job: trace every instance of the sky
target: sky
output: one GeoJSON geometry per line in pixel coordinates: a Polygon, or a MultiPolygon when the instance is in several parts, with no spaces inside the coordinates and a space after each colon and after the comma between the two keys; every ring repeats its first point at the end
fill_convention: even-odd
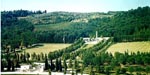
{"type": "Polygon", "coordinates": [[[77,12],[100,12],[117,11],[126,11],[132,9],[136,9],[138,7],[150,6],[150,0],[1,0],[1,11],[7,10],[5,11],[12,10],[17,10],[21,9],[26,10],[33,10],[31,11],[43,10],[41,11],[47,10],[48,12],[59,11],[77,12]]]}

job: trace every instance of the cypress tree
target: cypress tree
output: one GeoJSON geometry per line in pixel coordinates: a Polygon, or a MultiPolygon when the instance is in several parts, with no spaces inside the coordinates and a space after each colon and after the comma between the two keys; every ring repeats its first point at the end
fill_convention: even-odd
{"type": "Polygon", "coordinates": [[[56,64],[55,62],[56,66],[56,71],[60,70],[59,69],[59,65],[58,58],[56,60],[56,64]]]}
{"type": "Polygon", "coordinates": [[[45,53],[45,70],[48,70],[49,68],[47,56],[45,53]]]}

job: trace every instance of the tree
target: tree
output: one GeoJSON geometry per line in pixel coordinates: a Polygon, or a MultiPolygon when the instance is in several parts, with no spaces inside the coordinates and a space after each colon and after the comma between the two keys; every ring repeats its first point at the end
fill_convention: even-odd
{"type": "Polygon", "coordinates": [[[59,65],[58,58],[56,58],[56,62],[55,63],[56,67],[56,71],[60,70],[59,69],[59,65]]]}
{"type": "Polygon", "coordinates": [[[126,74],[126,70],[127,72],[126,68],[121,68],[120,72],[121,70],[121,73],[126,74]]]}
{"type": "Polygon", "coordinates": [[[11,66],[11,62],[13,62],[9,59],[7,59],[8,64],[7,69],[7,71],[10,71],[11,66]]]}
{"type": "Polygon", "coordinates": [[[43,52],[39,55],[41,56],[41,60],[44,60],[44,56],[43,52]]]}
{"type": "Polygon", "coordinates": [[[106,66],[105,69],[105,71],[106,75],[110,75],[111,67],[110,66],[106,66]]]}
{"type": "Polygon", "coordinates": [[[45,70],[48,70],[49,69],[48,58],[47,60],[47,55],[45,53],[45,70]]]}
{"type": "Polygon", "coordinates": [[[72,59],[69,59],[69,63],[68,66],[70,69],[73,65],[72,64],[72,59]]]}
{"type": "Polygon", "coordinates": [[[12,64],[11,62],[12,67],[12,71],[15,71],[15,63],[14,65],[15,61],[16,60],[12,59],[12,64]]]}
{"type": "Polygon", "coordinates": [[[96,68],[96,72],[100,73],[100,65],[96,65],[95,68],[96,68]]]}
{"type": "Polygon", "coordinates": [[[48,69],[49,75],[51,75],[51,71],[52,70],[48,69]]]}
{"type": "Polygon", "coordinates": [[[116,59],[112,59],[110,64],[112,68],[113,67],[114,69],[114,67],[119,65],[119,64],[116,59]]]}
{"type": "Polygon", "coordinates": [[[29,62],[30,54],[28,53],[26,53],[26,57],[28,62],[29,62]]]}
{"type": "Polygon", "coordinates": [[[1,71],[4,71],[5,66],[7,66],[7,63],[5,59],[3,58],[2,57],[1,64],[1,71]]]}
{"type": "Polygon", "coordinates": [[[23,60],[23,62],[26,63],[26,53],[24,49],[23,60]]]}
{"type": "Polygon", "coordinates": [[[119,75],[120,71],[120,68],[117,68],[116,71],[116,75],[119,75]]]}
{"type": "Polygon", "coordinates": [[[43,13],[47,13],[47,9],[46,11],[45,9],[43,13]]]}
{"type": "Polygon", "coordinates": [[[148,74],[150,71],[150,66],[146,66],[145,71],[147,74],[148,75],[148,74]]]}
{"type": "Polygon", "coordinates": [[[41,60],[40,55],[39,53],[37,56],[37,60],[40,61],[41,60]]]}
{"type": "Polygon", "coordinates": [[[77,71],[79,67],[78,61],[75,59],[74,62],[74,66],[73,64],[76,74],[77,75],[78,71],[77,71]]]}
{"type": "Polygon", "coordinates": [[[93,64],[93,59],[88,59],[90,58],[94,58],[94,55],[92,51],[90,50],[86,50],[86,51],[83,55],[83,62],[85,66],[92,64],[93,64]]]}
{"type": "Polygon", "coordinates": [[[52,63],[52,59],[50,59],[51,66],[50,67],[50,68],[52,72],[55,68],[55,66],[53,62],[52,63]]]}
{"type": "Polygon", "coordinates": [[[135,66],[134,68],[137,73],[139,73],[144,70],[143,69],[141,66],[135,66]]]}
{"type": "Polygon", "coordinates": [[[129,66],[128,69],[128,70],[130,73],[132,75],[132,73],[134,70],[133,66],[129,66]]]}
{"type": "Polygon", "coordinates": [[[82,62],[81,71],[81,75],[83,75],[84,68],[85,68],[83,63],[82,62]]]}
{"type": "Polygon", "coordinates": [[[90,67],[90,75],[95,75],[95,74],[93,70],[93,66],[91,64],[90,67]]]}
{"type": "Polygon", "coordinates": [[[19,65],[20,57],[21,56],[17,53],[15,53],[16,61],[17,62],[16,67],[19,65]]]}
{"type": "Polygon", "coordinates": [[[62,69],[61,58],[59,60],[59,71],[62,72],[62,69]]]}
{"type": "Polygon", "coordinates": [[[35,52],[32,54],[32,59],[33,61],[37,61],[36,57],[37,59],[37,56],[35,52]]]}
{"type": "Polygon", "coordinates": [[[24,56],[21,52],[20,57],[20,62],[23,62],[24,56]]]}
{"type": "Polygon", "coordinates": [[[64,74],[66,74],[67,68],[66,58],[65,60],[64,58],[63,62],[64,70],[64,74]]]}

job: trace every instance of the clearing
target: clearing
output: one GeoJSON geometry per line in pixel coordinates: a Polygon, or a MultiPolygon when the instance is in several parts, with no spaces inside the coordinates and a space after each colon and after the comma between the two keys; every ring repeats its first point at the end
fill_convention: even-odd
{"type": "Polygon", "coordinates": [[[62,49],[67,47],[71,45],[72,44],[59,44],[53,43],[55,44],[49,43],[46,43],[42,44],[42,46],[38,46],[33,48],[29,48],[25,50],[27,52],[31,54],[35,52],[36,54],[40,54],[42,51],[44,54],[48,54],[49,52],[53,52],[53,51],[62,49]]]}
{"type": "Polygon", "coordinates": [[[51,31],[55,30],[68,29],[69,29],[69,27],[71,24],[71,22],[65,22],[61,23],[51,24],[39,25],[35,25],[35,31],[50,31],[51,29],[51,31]]]}
{"type": "Polygon", "coordinates": [[[110,46],[107,50],[107,52],[112,53],[114,55],[115,52],[125,53],[123,52],[127,51],[130,53],[133,52],[135,52],[135,53],[139,51],[142,52],[150,52],[150,41],[144,41],[142,42],[129,42],[117,43],[110,46]]]}

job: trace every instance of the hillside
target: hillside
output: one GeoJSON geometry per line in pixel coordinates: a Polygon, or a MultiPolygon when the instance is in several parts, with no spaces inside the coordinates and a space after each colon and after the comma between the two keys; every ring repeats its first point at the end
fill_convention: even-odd
{"type": "MultiPolygon", "coordinates": [[[[69,38],[71,38],[71,40],[67,40],[66,42],[72,42],[80,37],[94,37],[95,31],[98,31],[99,34],[97,35],[104,36],[112,36],[114,37],[114,41],[119,42],[123,41],[124,42],[133,41],[137,41],[150,40],[150,34],[147,33],[150,33],[150,13],[149,9],[150,9],[147,5],[147,7],[140,7],[136,9],[132,9],[127,11],[122,11],[114,13],[116,14],[102,13],[65,13],[59,12],[59,15],[58,12],[56,12],[54,13],[60,16],[68,14],[68,16],[64,16],[60,19],[59,20],[73,17],[72,20],[61,21],[61,22],[51,24],[50,22],[49,24],[43,23],[39,24],[35,26],[35,30],[38,31],[51,31],[56,32],[58,33],[54,33],[53,36],[49,35],[50,36],[52,36],[48,38],[54,38],[55,36],[60,38],[63,39],[62,35],[67,35],[66,37],[69,38]],[[69,35],[68,34],[72,33],[69,35]],[[62,33],[63,32],[65,33],[62,33]]],[[[52,19],[52,20],[56,20],[55,21],[59,18],[56,15],[54,16],[57,17],[52,19]]],[[[49,14],[44,14],[46,15],[51,14],[53,13],[47,13],[49,14]]],[[[40,20],[42,21],[46,21],[45,18],[44,20],[40,20]]],[[[41,16],[39,16],[43,18],[45,17],[41,16]]],[[[57,42],[55,41],[50,41],[53,42],[57,42]]],[[[47,21],[51,20],[51,19],[47,19],[49,20],[47,21]]],[[[49,32],[45,32],[43,33],[47,33],[49,32]]],[[[62,42],[61,40],[58,42],[62,42]]]]}
{"type": "Polygon", "coordinates": [[[34,30],[35,32],[42,31],[51,31],[60,30],[64,30],[69,29],[71,23],[72,24],[71,22],[70,22],[64,22],[60,23],[52,24],[38,25],[35,25],[35,29],[34,30]]]}
{"type": "Polygon", "coordinates": [[[150,41],[146,41],[148,42],[127,42],[117,43],[110,46],[106,51],[113,54],[113,56],[115,52],[119,52],[122,53],[127,52],[131,53],[132,52],[137,53],[138,51],[143,52],[150,52],[150,41]]]}
{"type": "Polygon", "coordinates": [[[47,13],[41,14],[28,16],[23,18],[18,18],[21,19],[25,19],[30,22],[33,23],[35,28],[34,29],[35,32],[39,43],[41,42],[45,43],[60,43],[64,42],[63,39],[65,39],[65,42],[68,43],[73,43],[73,42],[81,37],[87,37],[89,36],[94,37],[95,31],[97,27],[97,24],[92,20],[99,18],[103,18],[112,17],[115,13],[116,12],[110,13],[112,12],[106,13],[101,13],[97,12],[93,13],[86,13],[70,12],[49,12],[51,13],[47,13]]]}
{"type": "MultiPolygon", "coordinates": [[[[150,40],[150,12],[150,7],[146,6],[147,7],[140,7],[136,9],[133,9],[126,11],[102,13],[97,12],[93,13],[86,13],[66,12],[53,12],[49,13],[33,14],[27,14],[23,13],[16,16],[17,13],[14,11],[3,12],[2,15],[2,49],[7,49],[7,47],[11,45],[12,49],[19,48],[19,46],[24,45],[27,47],[32,44],[37,43],[64,43],[62,42],[68,43],[72,43],[81,37],[95,37],[95,31],[98,31],[98,35],[101,36],[114,37],[114,41],[117,42],[139,41],[145,41],[150,40]],[[10,32],[14,33],[12,34],[8,33],[10,32]],[[25,16],[23,15],[21,14],[25,14],[25,16]]],[[[23,11],[18,11],[21,12],[23,11]]]]}
{"type": "Polygon", "coordinates": [[[112,13],[111,12],[107,13],[101,13],[97,12],[93,13],[86,13],[72,12],[65,12],[62,11],[58,12],[52,12],[41,14],[28,16],[23,18],[18,18],[21,19],[25,19],[31,22],[36,25],[41,25],[54,24],[64,22],[87,22],[91,19],[100,18],[106,17],[110,17],[114,15],[115,13],[116,12],[112,13]]]}
{"type": "MultiPolygon", "coordinates": [[[[115,75],[121,74],[130,75],[135,74],[139,75],[144,74],[148,74],[150,71],[150,30],[150,7],[139,7],[139,8],[126,11],[115,12],[115,14],[109,13],[111,12],[105,13],[79,13],[63,12],[41,13],[40,14],[34,13],[28,14],[24,13],[20,14],[16,13],[16,11],[7,11],[2,13],[2,37],[2,53],[1,55],[2,59],[1,64],[2,62],[2,71],[6,71],[5,68],[7,68],[7,71],[15,71],[15,67],[16,68],[20,67],[20,65],[25,63],[30,64],[35,67],[32,63],[37,62],[45,62],[45,67],[44,71],[55,72],[63,72],[68,74],[68,71],[72,70],[71,74],[83,73],[87,73],[91,75],[101,75],[105,74],[110,75],[114,74],[115,75]],[[108,40],[104,39],[100,42],[94,45],[86,45],[82,37],[86,37],[95,38],[95,31],[98,31],[98,37],[106,37],[104,36],[110,37],[108,40]],[[43,46],[37,43],[56,43],[54,44],[44,44],[43,46]],[[59,43],[73,43],[71,44],[61,44],[59,43]],[[21,49],[22,53],[18,53],[21,49]],[[114,56],[111,55],[117,52],[114,56]],[[136,53],[130,53],[134,51],[136,53]],[[124,51],[128,51],[124,53],[124,51]],[[70,70],[66,69],[69,68],[70,70]]],[[[19,11],[20,13],[25,11],[19,11]]],[[[91,38],[90,41],[94,41],[91,38]]]]}

